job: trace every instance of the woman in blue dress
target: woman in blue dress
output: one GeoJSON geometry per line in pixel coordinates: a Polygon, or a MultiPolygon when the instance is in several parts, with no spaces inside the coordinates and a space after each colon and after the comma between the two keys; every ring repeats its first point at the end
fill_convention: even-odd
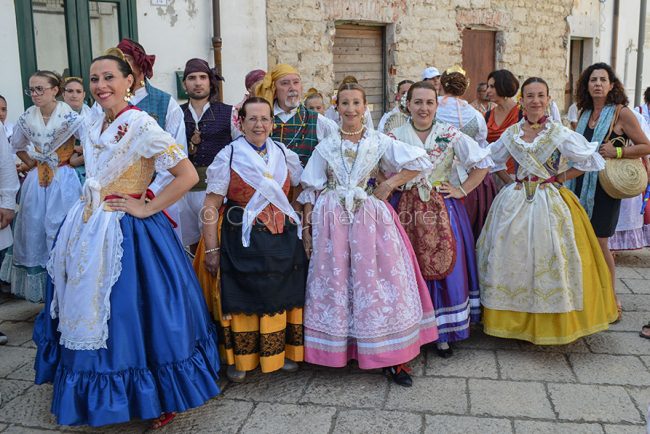
{"type": "Polygon", "coordinates": [[[34,337],[37,347],[35,367],[37,384],[53,382],[52,411],[59,424],[100,426],[137,419],[154,419],[153,428],[167,424],[177,412],[201,405],[219,393],[218,380],[219,360],[215,332],[193,269],[163,210],[182,196],[198,181],[198,176],[181,148],[150,116],[127,103],[134,77],[128,63],[117,54],[95,58],[90,69],[90,90],[105,112],[89,121],[82,136],[87,174],[82,197],[71,209],[59,231],[49,260],[45,307],[36,320],[34,337]],[[176,177],[155,199],[147,189],[154,171],[167,170],[176,177]]]}

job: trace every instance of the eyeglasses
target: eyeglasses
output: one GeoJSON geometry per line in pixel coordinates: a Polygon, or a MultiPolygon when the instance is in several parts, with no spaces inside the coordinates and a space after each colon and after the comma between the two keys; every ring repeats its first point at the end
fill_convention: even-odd
{"type": "Polygon", "coordinates": [[[31,87],[24,90],[24,92],[26,96],[32,96],[32,94],[39,96],[43,95],[45,90],[52,89],[52,87],[47,87],[45,88],[41,86],[37,86],[35,87],[31,87]]]}
{"type": "Polygon", "coordinates": [[[265,117],[260,118],[252,117],[253,118],[248,118],[244,119],[244,121],[253,125],[257,124],[259,122],[264,125],[267,125],[272,123],[272,119],[265,117]]]}

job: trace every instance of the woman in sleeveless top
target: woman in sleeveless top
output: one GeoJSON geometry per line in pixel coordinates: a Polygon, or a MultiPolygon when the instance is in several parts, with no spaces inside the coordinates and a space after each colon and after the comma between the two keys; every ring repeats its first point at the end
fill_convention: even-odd
{"type": "MultiPolygon", "coordinates": [[[[486,93],[489,100],[497,105],[496,107],[486,112],[485,117],[488,130],[487,139],[488,143],[492,143],[498,140],[505,130],[520,120],[522,116],[520,106],[512,99],[517,93],[519,87],[519,83],[515,76],[507,69],[492,71],[488,76],[488,87],[486,93]]],[[[510,159],[507,162],[507,170],[499,173],[495,179],[499,187],[506,183],[508,183],[514,173],[514,160],[510,159]]]]}
{"type": "Polygon", "coordinates": [[[15,126],[11,142],[13,150],[22,161],[19,171],[28,172],[20,193],[20,208],[15,221],[13,253],[6,256],[3,268],[3,279],[11,282],[12,293],[34,302],[43,302],[47,273],[45,269],[57,230],[69,210],[81,195],[81,184],[74,169],[69,165],[75,142],[75,136],[79,136],[82,129],[82,118],[68,104],[55,100],[62,92],[60,76],[50,71],[38,71],[32,75],[27,93],[31,95],[34,105],[21,115],[15,126]]]}
{"type": "Polygon", "coordinates": [[[603,169],[604,161],[597,151],[597,144],[588,142],[584,137],[544,116],[549,102],[548,87],[542,78],[528,78],[522,87],[522,99],[527,115],[523,120],[512,126],[490,147],[495,163],[503,170],[508,158],[513,157],[517,163],[516,180],[503,188],[496,197],[477,245],[484,329],[488,335],[525,340],[540,345],[566,344],[583,336],[607,329],[617,314],[613,288],[603,255],[585,212],[575,195],[561,184],[585,171],[603,169]]]}
{"type": "MultiPolygon", "coordinates": [[[[650,154],[650,144],[633,113],[626,106],[628,102],[623,85],[610,66],[604,63],[595,63],[582,72],[577,85],[577,105],[581,113],[576,130],[588,140],[600,144],[599,153],[606,158],[638,158],[650,154]],[[629,138],[635,145],[622,149],[629,138]],[[611,135],[608,134],[612,125],[611,135]]],[[[611,274],[612,286],[615,287],[615,262],[608,245],[608,240],[615,232],[619,216],[621,200],[613,198],[604,191],[598,179],[598,171],[592,171],[578,178],[570,184],[589,216],[611,274]]],[[[619,302],[619,319],[621,314],[622,308],[619,302]]]]}
{"type": "Polygon", "coordinates": [[[252,97],[243,102],[239,118],[243,135],[221,150],[207,170],[207,195],[205,200],[203,237],[198,246],[195,266],[214,317],[220,322],[223,338],[221,353],[223,361],[228,365],[227,376],[234,382],[243,382],[247,372],[255,369],[259,365],[264,373],[280,370],[296,371],[303,358],[303,331],[302,320],[307,270],[307,258],[300,239],[302,235],[301,220],[288,201],[289,188],[299,183],[302,168],[298,155],[283,144],[270,139],[273,117],[270,104],[264,98],[252,97]],[[220,213],[225,197],[228,201],[220,213]]]}
{"type": "MultiPolygon", "coordinates": [[[[461,98],[469,85],[469,79],[465,76],[465,71],[459,67],[455,67],[444,72],[441,77],[441,82],[444,92],[444,96],[438,98],[439,105],[436,114],[436,118],[457,128],[463,133],[474,139],[482,148],[488,147],[487,136],[488,132],[484,117],[475,109],[461,98]]],[[[475,240],[478,239],[492,202],[497,192],[496,186],[491,176],[485,176],[479,185],[474,189],[470,191],[464,201],[475,240]]],[[[467,178],[467,174],[460,167],[456,166],[450,180],[454,180],[457,172],[459,176],[459,182],[464,182],[467,178]]]]}
{"type": "Polygon", "coordinates": [[[215,330],[206,308],[201,289],[183,248],[163,210],[187,192],[198,180],[196,172],[179,145],[149,115],[125,102],[135,78],[125,58],[109,55],[94,59],[90,69],[90,90],[105,112],[90,121],[82,138],[87,175],[83,188],[83,197],[74,204],[60,228],[48,264],[49,276],[44,310],[37,317],[34,328],[34,340],[37,346],[35,367],[37,384],[53,383],[52,410],[59,424],[100,426],[138,419],[154,419],[153,428],[160,427],[173,419],[175,413],[199,406],[220,392],[218,382],[219,361],[215,330]],[[175,177],[155,198],[147,188],[154,171],[167,170],[175,177]]]}

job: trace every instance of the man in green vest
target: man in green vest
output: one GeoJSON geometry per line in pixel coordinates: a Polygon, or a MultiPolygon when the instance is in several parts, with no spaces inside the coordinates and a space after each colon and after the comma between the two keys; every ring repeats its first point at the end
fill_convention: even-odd
{"type": "Polygon", "coordinates": [[[256,95],[265,98],[274,106],[274,123],[271,138],[284,144],[299,155],[302,165],[305,166],[317,144],[331,133],[338,134],[338,127],[336,123],[313,111],[306,109],[302,102],[303,88],[300,73],[293,67],[286,64],[277,64],[266,75],[255,91],[256,95]]]}

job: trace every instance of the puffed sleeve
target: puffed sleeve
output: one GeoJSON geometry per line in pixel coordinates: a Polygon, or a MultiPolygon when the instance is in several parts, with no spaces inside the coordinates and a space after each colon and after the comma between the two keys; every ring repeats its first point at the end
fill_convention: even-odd
{"type": "Polygon", "coordinates": [[[605,161],[598,152],[599,142],[590,142],[583,136],[563,126],[563,132],[558,147],[561,154],[569,160],[574,168],[583,171],[599,171],[605,168],[605,161]]]}
{"type": "Polygon", "coordinates": [[[206,185],[207,183],[206,193],[214,193],[222,196],[226,196],[228,190],[230,179],[230,160],[232,153],[232,145],[226,145],[217,155],[206,171],[206,185]]]}
{"type": "Polygon", "coordinates": [[[490,151],[486,148],[482,148],[475,140],[460,131],[454,138],[452,144],[456,156],[465,170],[468,171],[475,168],[482,169],[488,169],[495,165],[490,156],[490,151]]]}
{"type": "Polygon", "coordinates": [[[331,135],[338,134],[339,127],[337,123],[325,116],[318,114],[317,123],[317,138],[319,142],[331,135]]]}
{"type": "Polygon", "coordinates": [[[414,146],[408,144],[395,139],[381,133],[376,133],[381,141],[388,145],[385,152],[380,161],[380,167],[384,173],[396,173],[402,170],[411,170],[421,172],[429,172],[433,167],[424,149],[414,146]]]}
{"type": "Polygon", "coordinates": [[[22,151],[26,151],[29,144],[29,141],[22,129],[18,125],[14,129],[11,139],[11,148],[14,153],[22,151]]]}
{"type": "Polygon", "coordinates": [[[303,204],[308,203],[314,204],[316,201],[317,193],[323,190],[327,183],[327,162],[318,151],[318,147],[317,147],[310,158],[303,172],[300,180],[303,190],[300,194],[297,199],[298,202],[303,204]]]}
{"type": "Polygon", "coordinates": [[[475,138],[474,138],[481,148],[486,148],[488,145],[487,139],[488,131],[486,122],[484,117],[479,113],[481,112],[476,111],[476,117],[478,125],[478,132],[475,138]]]}
{"type": "Polygon", "coordinates": [[[187,158],[182,146],[178,144],[174,138],[160,127],[154,119],[147,115],[135,120],[131,128],[138,128],[141,132],[141,137],[138,141],[139,145],[137,151],[143,158],[155,158],[155,171],[161,172],[174,167],[182,160],[187,158]]]}
{"type": "Polygon", "coordinates": [[[490,144],[487,149],[489,150],[491,158],[494,164],[490,172],[496,172],[502,170],[506,170],[506,163],[510,156],[509,152],[503,141],[508,132],[506,131],[497,141],[490,144]]]}

